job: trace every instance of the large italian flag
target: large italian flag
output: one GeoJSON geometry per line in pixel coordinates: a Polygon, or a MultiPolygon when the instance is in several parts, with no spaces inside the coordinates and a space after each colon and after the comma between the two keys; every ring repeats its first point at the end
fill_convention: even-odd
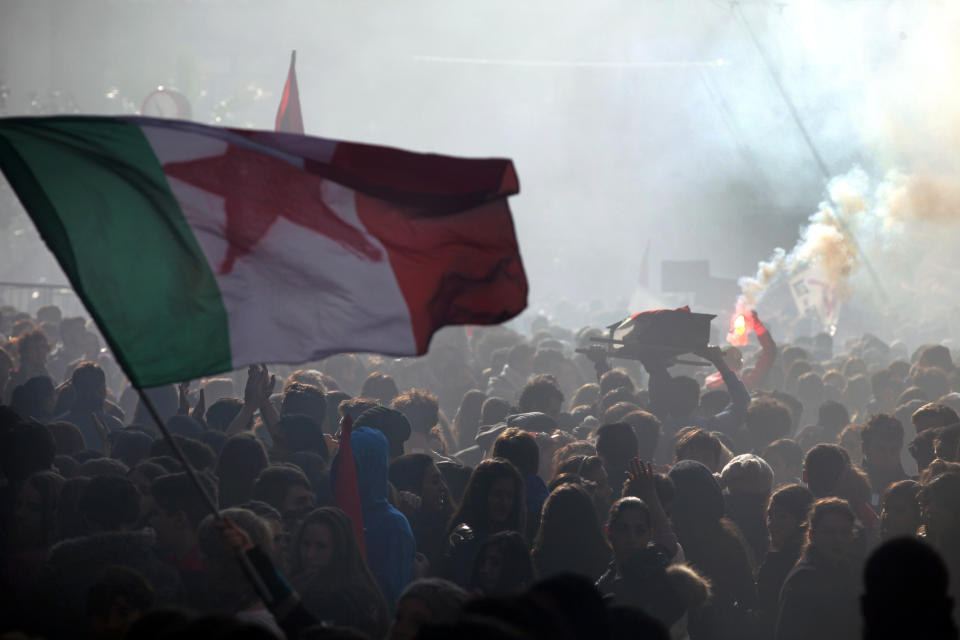
{"type": "Polygon", "coordinates": [[[340,352],[365,351],[396,355],[424,354],[434,331],[447,324],[492,324],[511,318],[526,306],[527,285],[506,197],[518,192],[517,178],[510,160],[453,158],[275,132],[215,128],[187,122],[133,117],[0,118],[0,167],[135,385],[145,387],[204,376],[258,362],[304,362],[340,352]]]}

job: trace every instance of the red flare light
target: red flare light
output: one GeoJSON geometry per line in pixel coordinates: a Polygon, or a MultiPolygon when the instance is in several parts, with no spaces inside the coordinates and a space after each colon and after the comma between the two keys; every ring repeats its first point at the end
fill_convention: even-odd
{"type": "Polygon", "coordinates": [[[737,313],[731,318],[730,329],[726,337],[729,344],[739,347],[745,346],[748,342],[749,338],[748,334],[751,324],[744,308],[738,303],[737,313]]]}
{"type": "Polygon", "coordinates": [[[736,316],[736,318],[734,322],[733,333],[738,336],[744,334],[746,330],[746,320],[744,315],[741,314],[736,316]]]}

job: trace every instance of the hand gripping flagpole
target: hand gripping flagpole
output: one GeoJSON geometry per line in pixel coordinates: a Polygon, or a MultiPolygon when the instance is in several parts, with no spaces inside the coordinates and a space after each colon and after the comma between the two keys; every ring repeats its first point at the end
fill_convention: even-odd
{"type": "MultiPolygon", "coordinates": [[[[142,388],[135,386],[141,401],[156,424],[164,438],[171,448],[175,456],[182,465],[196,490],[203,499],[210,512],[218,522],[223,519],[216,503],[204,488],[200,481],[197,473],[187,458],[178,442],[173,438],[152,401],[142,388]]],[[[273,604],[273,599],[263,580],[244,552],[240,551],[236,556],[243,572],[262,601],[269,606],[273,604]]]]}

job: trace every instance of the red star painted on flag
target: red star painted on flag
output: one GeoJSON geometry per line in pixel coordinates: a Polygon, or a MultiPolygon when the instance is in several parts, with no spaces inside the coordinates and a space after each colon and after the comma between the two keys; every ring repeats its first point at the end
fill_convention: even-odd
{"type": "Polygon", "coordinates": [[[383,259],[382,251],[370,242],[363,232],[342,219],[321,198],[321,186],[324,180],[280,159],[231,144],[224,154],[187,161],[163,164],[165,173],[206,191],[223,197],[226,213],[225,236],[229,246],[219,273],[226,274],[230,272],[236,259],[249,254],[278,218],[283,217],[300,226],[330,238],[362,259],[377,262],[383,259]]]}

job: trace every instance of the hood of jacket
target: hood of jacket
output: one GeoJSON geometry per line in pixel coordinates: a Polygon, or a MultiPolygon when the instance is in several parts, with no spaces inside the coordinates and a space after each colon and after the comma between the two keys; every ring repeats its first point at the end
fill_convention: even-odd
{"type": "Polygon", "coordinates": [[[351,442],[356,467],[361,504],[364,509],[377,505],[387,503],[388,489],[388,456],[389,444],[383,433],[370,427],[361,427],[353,430],[351,442]]]}
{"type": "Polygon", "coordinates": [[[718,520],[725,515],[725,503],[723,494],[719,484],[714,475],[701,463],[691,460],[683,460],[674,465],[668,473],[668,477],[674,482],[676,493],[674,503],[674,516],[685,521],[718,520]]]}

